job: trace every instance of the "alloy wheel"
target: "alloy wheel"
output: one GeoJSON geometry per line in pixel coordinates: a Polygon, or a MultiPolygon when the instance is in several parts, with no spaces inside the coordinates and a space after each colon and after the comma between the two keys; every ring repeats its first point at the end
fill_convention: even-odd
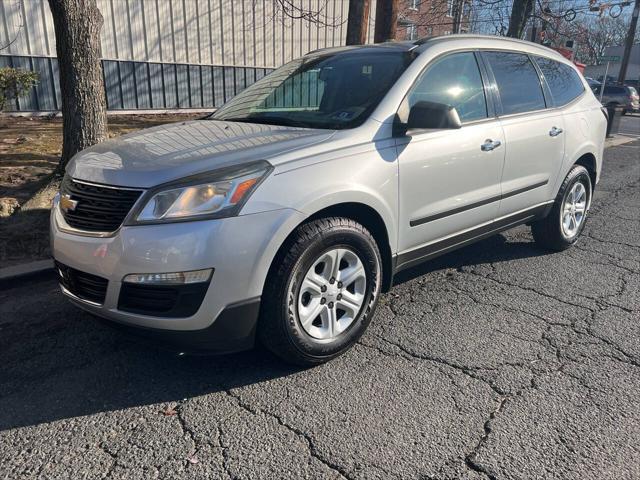
{"type": "Polygon", "coordinates": [[[334,248],[323,253],[314,262],[307,272],[302,282],[297,301],[298,316],[302,327],[311,337],[321,340],[333,340],[349,328],[358,316],[364,304],[366,291],[366,273],[363,263],[356,253],[349,249],[343,248],[334,248]]]}
{"type": "Polygon", "coordinates": [[[565,198],[562,213],[561,221],[563,234],[568,238],[574,237],[578,232],[586,216],[587,204],[587,191],[584,184],[578,180],[573,186],[565,198]]]}

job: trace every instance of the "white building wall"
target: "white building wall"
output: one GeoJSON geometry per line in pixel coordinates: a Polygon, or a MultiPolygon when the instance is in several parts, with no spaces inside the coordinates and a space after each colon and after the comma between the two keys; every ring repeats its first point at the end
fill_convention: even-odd
{"type": "MultiPolygon", "coordinates": [[[[277,0],[96,0],[104,21],[101,33],[101,42],[108,109],[141,109],[162,110],[178,108],[209,108],[218,106],[273,69],[312,50],[345,44],[349,0],[293,0],[295,5],[307,11],[320,12],[320,24],[284,15],[277,0]]],[[[53,21],[47,0],[0,0],[0,66],[10,66],[38,71],[40,82],[30,93],[16,102],[10,109],[32,111],[56,110],[61,108],[53,21]]],[[[373,0],[367,41],[373,42],[375,5],[373,0]]]]}
{"type": "MultiPolygon", "coordinates": [[[[321,12],[326,25],[309,22],[303,19],[293,19],[283,15],[273,0],[96,0],[104,20],[101,38],[103,57],[109,60],[124,60],[148,62],[169,62],[210,65],[249,66],[272,68],[315,49],[345,44],[348,0],[297,0],[302,8],[321,12]]],[[[0,53],[6,55],[55,56],[55,37],[52,19],[47,0],[1,0],[0,5],[0,47],[5,47],[0,53]]],[[[368,39],[373,40],[373,21],[376,11],[371,11],[368,39]]]]}

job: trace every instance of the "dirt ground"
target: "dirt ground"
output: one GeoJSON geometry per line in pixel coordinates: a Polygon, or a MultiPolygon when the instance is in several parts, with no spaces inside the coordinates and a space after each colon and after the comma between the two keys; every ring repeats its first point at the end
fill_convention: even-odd
{"type": "MultiPolygon", "coordinates": [[[[45,191],[34,197],[37,192],[49,184],[52,174],[56,167],[62,150],[62,117],[11,117],[1,114],[0,119],[0,267],[45,258],[49,255],[48,226],[48,213],[50,201],[57,189],[55,184],[51,185],[45,191]]],[[[108,120],[109,136],[114,137],[152,126],[201,117],[202,113],[190,114],[144,115],[111,115],[108,120]]]]}

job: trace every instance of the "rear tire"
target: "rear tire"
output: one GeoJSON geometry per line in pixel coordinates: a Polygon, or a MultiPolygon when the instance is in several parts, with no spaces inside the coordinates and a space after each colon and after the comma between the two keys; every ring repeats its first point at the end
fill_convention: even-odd
{"type": "Polygon", "coordinates": [[[300,226],[290,237],[275,260],[267,279],[262,300],[263,306],[257,332],[260,343],[273,353],[289,363],[305,366],[318,365],[339,356],[353,346],[368,327],[375,310],[380,292],[382,279],[382,261],[376,241],[367,229],[352,219],[331,217],[311,221],[300,226]]]}
{"type": "Polygon", "coordinates": [[[590,176],[586,168],[580,165],[574,165],[567,175],[561,186],[552,208],[545,218],[535,222],[531,226],[533,236],[536,243],[544,248],[557,251],[565,250],[576,242],[586,223],[592,195],[592,186],[590,176]]]}

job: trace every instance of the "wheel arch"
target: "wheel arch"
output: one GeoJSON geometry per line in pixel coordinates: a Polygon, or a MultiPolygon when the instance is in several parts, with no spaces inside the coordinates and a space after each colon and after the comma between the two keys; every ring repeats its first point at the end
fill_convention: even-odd
{"type": "Polygon", "coordinates": [[[595,189],[596,184],[599,180],[602,163],[602,159],[604,151],[604,137],[601,145],[597,144],[592,141],[584,141],[572,148],[568,148],[565,154],[565,158],[562,169],[558,173],[555,183],[554,195],[557,195],[562,182],[571,169],[575,165],[581,165],[587,169],[589,173],[592,185],[592,189],[595,189]]]}
{"type": "Polygon", "coordinates": [[[592,190],[594,190],[596,185],[597,177],[597,162],[594,153],[588,152],[579,157],[575,162],[574,165],[580,165],[587,169],[590,177],[592,186],[592,190]]]}
{"type": "Polygon", "coordinates": [[[358,222],[370,231],[376,242],[382,258],[383,268],[382,292],[386,292],[390,289],[393,282],[393,255],[388,226],[383,217],[376,209],[369,205],[355,201],[345,201],[320,208],[309,215],[292,229],[280,246],[271,263],[268,273],[267,279],[279,263],[282,256],[286,254],[286,249],[294,232],[303,224],[317,219],[329,217],[344,217],[358,222]]]}

